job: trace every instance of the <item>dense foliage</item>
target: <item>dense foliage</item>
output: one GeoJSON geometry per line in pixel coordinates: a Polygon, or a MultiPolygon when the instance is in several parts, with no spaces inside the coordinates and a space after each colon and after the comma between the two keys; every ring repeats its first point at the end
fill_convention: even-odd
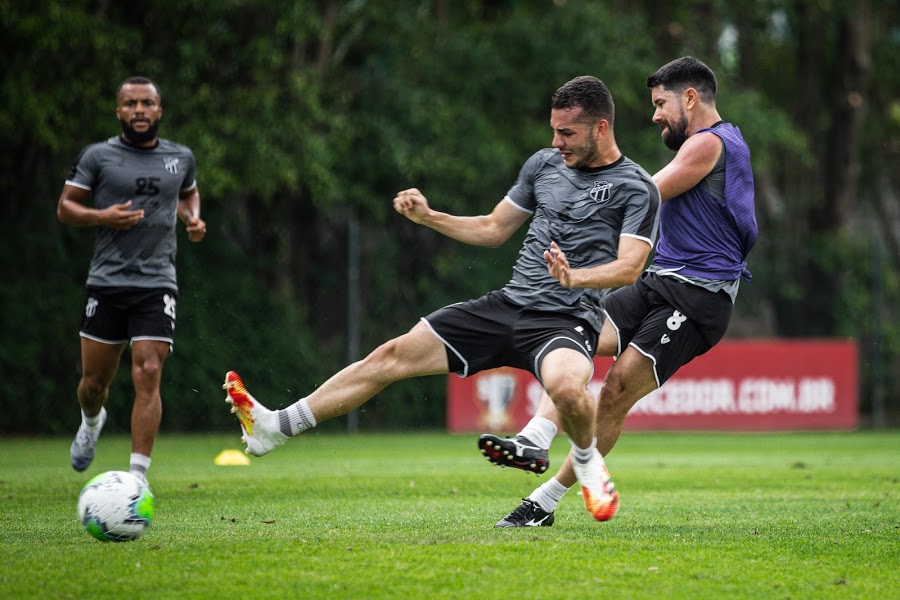
{"type": "MultiPolygon", "coordinates": [[[[2,432],[70,432],[76,421],[74,392],[80,366],[77,332],[93,232],[59,225],[54,208],[70,163],[85,144],[116,134],[114,89],[127,76],[144,73],[161,83],[165,113],[161,135],[191,146],[199,161],[199,184],[210,233],[200,246],[180,238],[178,327],[175,353],[164,367],[164,429],[218,429],[231,422],[218,387],[226,369],[238,369],[254,392],[273,407],[284,406],[314,387],[354,356],[407,329],[422,315],[451,301],[474,297],[507,282],[519,237],[497,250],[467,247],[407,221],[389,208],[396,190],[418,186],[438,209],[467,214],[484,214],[504,195],[526,157],[549,142],[548,99],[554,89],[575,75],[593,73],[606,81],[617,101],[617,138],[624,151],[654,173],[670,158],[651,122],[646,76],[671,58],[692,53],[718,71],[721,113],[741,127],[751,146],[757,179],[760,240],[750,259],[754,280],[742,287],[731,336],[852,337],[860,341],[863,409],[870,413],[873,398],[900,405],[900,326],[889,310],[900,301],[897,171],[900,137],[897,2],[783,0],[731,3],[719,0],[643,1],[494,1],[236,0],[184,2],[75,0],[28,3],[0,0],[0,29],[6,39],[0,110],[2,220],[5,225],[0,267],[10,275],[0,289],[2,432]],[[347,265],[358,251],[359,282],[351,286],[347,265]],[[348,332],[358,316],[360,335],[348,345],[348,332]]],[[[361,427],[442,427],[445,379],[437,377],[399,383],[363,407],[361,427]]],[[[112,426],[127,429],[132,393],[128,369],[122,368],[112,393],[112,426]]]]}

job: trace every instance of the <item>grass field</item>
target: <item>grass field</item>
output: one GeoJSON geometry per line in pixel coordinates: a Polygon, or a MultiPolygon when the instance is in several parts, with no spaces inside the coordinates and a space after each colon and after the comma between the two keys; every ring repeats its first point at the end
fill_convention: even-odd
{"type": "MultiPolygon", "coordinates": [[[[97,542],[82,530],[76,516],[77,495],[85,481],[104,470],[127,469],[129,439],[110,435],[101,438],[96,462],[86,473],[76,474],[68,465],[68,439],[0,439],[0,596],[7,598],[325,598],[457,599],[626,598],[900,598],[900,433],[694,434],[626,433],[608,461],[623,500],[617,517],[606,524],[591,521],[574,489],[561,501],[553,528],[493,529],[493,525],[545,478],[491,466],[477,453],[475,437],[426,433],[353,436],[307,433],[249,466],[214,466],[213,459],[223,449],[241,447],[236,435],[160,436],[150,474],[158,510],[152,527],[139,541],[119,544],[97,542]]],[[[551,451],[552,469],[561,462],[569,442],[560,436],[551,451]]]]}

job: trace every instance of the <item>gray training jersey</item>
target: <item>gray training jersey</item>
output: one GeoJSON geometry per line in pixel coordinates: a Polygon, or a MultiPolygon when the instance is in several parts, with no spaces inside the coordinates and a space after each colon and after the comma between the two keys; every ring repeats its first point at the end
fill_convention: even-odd
{"type": "Polygon", "coordinates": [[[196,166],[194,156],[189,148],[161,138],[155,147],[146,149],[129,145],[118,136],[92,145],[82,150],[65,183],[92,192],[94,208],[101,209],[132,200],[131,210],[144,209],[144,218],[129,230],[117,230],[105,227],[97,227],[94,252],[87,279],[87,285],[102,287],[177,288],[175,261],[177,243],[176,234],[178,197],[181,191],[193,188],[196,184],[196,166]]]}
{"type": "Polygon", "coordinates": [[[505,198],[519,208],[533,214],[524,242],[513,270],[512,279],[502,290],[513,303],[539,310],[572,314],[588,322],[599,332],[602,325],[601,307],[603,298],[610,289],[565,288],[549,274],[543,254],[555,240],[573,268],[591,267],[616,260],[620,236],[629,236],[646,241],[652,248],[657,237],[660,200],[659,190],[648,173],[636,163],[624,156],[610,165],[589,169],[571,169],[566,166],[558,150],[547,148],[537,152],[526,161],[514,185],[505,198]]]}

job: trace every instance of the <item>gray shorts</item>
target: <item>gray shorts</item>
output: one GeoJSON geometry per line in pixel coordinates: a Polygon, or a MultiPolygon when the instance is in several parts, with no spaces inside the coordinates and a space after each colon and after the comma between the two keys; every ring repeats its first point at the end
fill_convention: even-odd
{"type": "Polygon", "coordinates": [[[540,380],[540,368],[543,360],[552,349],[565,347],[582,352],[591,362],[599,335],[584,321],[571,315],[534,310],[511,303],[501,291],[493,291],[480,298],[447,306],[432,313],[423,319],[435,335],[445,344],[450,372],[466,377],[483,370],[505,366],[518,368],[531,372],[540,380]]]}

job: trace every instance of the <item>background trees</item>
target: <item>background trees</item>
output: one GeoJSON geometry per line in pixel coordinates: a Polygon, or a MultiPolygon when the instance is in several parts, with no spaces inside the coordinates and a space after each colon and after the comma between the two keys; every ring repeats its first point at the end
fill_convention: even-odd
{"type": "MultiPolygon", "coordinates": [[[[860,342],[863,409],[898,405],[900,326],[893,311],[900,298],[900,203],[897,198],[900,117],[897,3],[892,1],[722,0],[553,2],[423,0],[418,2],[295,0],[204,2],[48,0],[32,7],[12,0],[0,0],[0,23],[6,40],[0,118],[3,243],[0,264],[7,276],[0,290],[2,432],[70,432],[79,362],[77,331],[93,232],[59,225],[54,208],[69,166],[83,145],[118,133],[113,90],[122,79],[138,72],[159,80],[166,110],[161,134],[195,149],[209,235],[199,247],[182,241],[179,254],[181,294],[175,356],[166,364],[164,429],[217,428],[231,424],[218,387],[225,369],[238,368],[257,394],[276,407],[291,402],[359,353],[409,328],[418,317],[453,300],[474,297],[506,283],[517,248],[514,240],[497,250],[466,247],[404,220],[389,208],[395,191],[415,184],[441,209],[476,214],[489,210],[513,182],[523,159],[549,142],[547,104],[553,89],[577,74],[594,73],[608,83],[617,101],[617,137],[624,151],[654,173],[670,158],[651,122],[646,76],[671,58],[691,53],[711,65],[719,77],[721,113],[741,127],[753,150],[761,237],[749,261],[755,279],[743,286],[730,336],[853,337],[860,342]],[[359,339],[348,351],[348,299],[359,318],[359,339]],[[347,268],[352,256],[358,257],[358,289],[347,268]]],[[[444,413],[444,378],[429,378],[397,384],[363,408],[362,427],[441,427],[444,413]]],[[[111,424],[127,427],[130,384],[125,372],[115,385],[111,424]]]]}

